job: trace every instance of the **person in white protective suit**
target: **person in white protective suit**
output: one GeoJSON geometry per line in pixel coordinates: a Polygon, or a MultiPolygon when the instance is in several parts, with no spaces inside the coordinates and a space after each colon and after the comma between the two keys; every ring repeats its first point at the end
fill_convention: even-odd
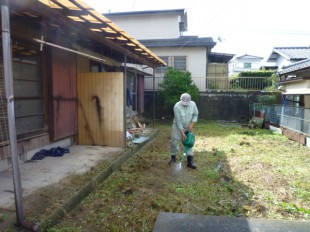
{"type": "MultiPolygon", "coordinates": [[[[175,104],[173,109],[174,113],[174,117],[171,138],[171,159],[169,164],[176,162],[176,157],[180,152],[180,142],[186,139],[185,133],[187,130],[192,131],[194,126],[194,123],[197,122],[199,112],[195,102],[191,100],[191,96],[187,93],[183,93],[180,98],[180,101],[175,104]]],[[[187,167],[195,169],[197,168],[193,160],[193,150],[194,149],[190,148],[187,153],[187,167]]]]}

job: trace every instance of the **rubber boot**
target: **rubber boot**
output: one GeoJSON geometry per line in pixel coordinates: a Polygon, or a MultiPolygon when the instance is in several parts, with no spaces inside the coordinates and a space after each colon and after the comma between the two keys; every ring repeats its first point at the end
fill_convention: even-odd
{"type": "Polygon", "coordinates": [[[176,156],[175,155],[171,155],[171,160],[169,162],[169,166],[171,166],[172,162],[173,164],[176,163],[176,156]]]}
{"type": "Polygon", "coordinates": [[[187,167],[194,169],[198,168],[197,167],[193,161],[193,156],[187,156],[187,160],[188,162],[187,167]]]}

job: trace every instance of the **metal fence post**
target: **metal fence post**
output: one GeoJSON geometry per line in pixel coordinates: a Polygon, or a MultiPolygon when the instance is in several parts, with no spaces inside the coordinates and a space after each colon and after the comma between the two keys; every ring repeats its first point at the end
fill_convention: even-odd
{"type": "Polygon", "coordinates": [[[18,224],[24,222],[24,210],[22,194],[21,179],[20,172],[19,159],[17,149],[17,143],[16,132],[15,119],[14,102],[13,81],[12,64],[11,47],[10,24],[10,16],[8,4],[8,0],[4,1],[1,1],[2,38],[3,59],[5,86],[7,102],[8,119],[9,133],[10,147],[11,151],[13,172],[14,190],[15,195],[16,215],[18,224]]]}

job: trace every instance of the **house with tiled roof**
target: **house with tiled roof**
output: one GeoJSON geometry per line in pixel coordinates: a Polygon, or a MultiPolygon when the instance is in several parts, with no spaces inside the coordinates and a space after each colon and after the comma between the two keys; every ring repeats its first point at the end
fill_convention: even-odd
{"type": "MultiPolygon", "coordinates": [[[[104,15],[108,18],[130,33],[144,45],[155,53],[171,67],[175,68],[176,70],[189,71],[192,75],[193,80],[202,80],[205,82],[208,75],[208,69],[212,66],[212,70],[216,70],[220,72],[222,76],[228,77],[228,73],[227,62],[234,56],[231,54],[220,54],[220,56],[216,56],[216,54],[211,52],[212,49],[216,44],[211,37],[185,36],[184,34],[187,30],[187,12],[183,9],[176,9],[172,10],[165,10],[143,11],[108,13],[104,15]],[[213,59],[216,57],[221,57],[221,59],[213,59]],[[214,64],[218,68],[213,68],[214,64]],[[218,63],[212,63],[216,60],[218,63]]],[[[168,68],[167,66],[164,66],[156,68],[155,73],[155,77],[162,77],[168,68]]],[[[205,91],[207,84],[205,83],[199,83],[199,87],[200,91],[205,91]]],[[[148,88],[148,84],[146,82],[146,89],[148,88]]],[[[152,88],[152,80],[150,86],[152,88]]]]}
{"type": "Polygon", "coordinates": [[[282,92],[282,95],[284,100],[284,106],[282,106],[282,115],[280,120],[283,134],[291,139],[295,140],[310,147],[310,125],[309,121],[310,115],[310,58],[308,58],[283,67],[282,69],[277,72],[277,73],[280,78],[279,85],[278,89],[282,92]]]}
{"type": "Polygon", "coordinates": [[[274,47],[271,53],[267,59],[267,63],[274,65],[278,72],[277,73],[280,78],[278,85],[278,89],[282,92],[283,98],[287,100],[286,103],[297,106],[303,106],[310,107],[310,78],[310,47],[304,46],[297,46],[295,47],[274,47]]]}
{"type": "Polygon", "coordinates": [[[235,75],[245,71],[256,71],[260,69],[263,58],[263,57],[256,56],[247,54],[240,56],[236,56],[231,60],[229,62],[229,76],[235,75]]]}
{"type": "Polygon", "coordinates": [[[282,94],[287,98],[293,99],[294,105],[307,107],[305,108],[310,108],[310,58],[303,60],[283,67],[282,70],[278,71],[278,74],[280,78],[279,85],[279,90],[281,90],[282,94]]]}
{"type": "Polygon", "coordinates": [[[310,58],[310,47],[275,47],[267,59],[267,63],[272,63],[280,70],[289,65],[305,59],[310,58]]]}

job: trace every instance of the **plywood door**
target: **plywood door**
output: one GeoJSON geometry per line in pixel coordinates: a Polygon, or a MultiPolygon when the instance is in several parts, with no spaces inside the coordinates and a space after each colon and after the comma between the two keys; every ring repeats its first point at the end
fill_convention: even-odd
{"type": "Polygon", "coordinates": [[[78,114],[78,122],[79,126],[78,137],[78,143],[85,145],[102,145],[118,147],[124,147],[125,143],[124,95],[124,78],[122,72],[107,73],[103,72],[104,73],[80,73],[78,77],[78,97],[79,101],[78,114]]]}
{"type": "Polygon", "coordinates": [[[78,130],[77,125],[77,83],[76,60],[76,54],[71,53],[58,49],[51,49],[51,74],[50,83],[52,87],[51,91],[51,95],[49,105],[49,114],[50,134],[51,139],[56,140],[67,137],[72,135],[76,135],[78,130]]]}

